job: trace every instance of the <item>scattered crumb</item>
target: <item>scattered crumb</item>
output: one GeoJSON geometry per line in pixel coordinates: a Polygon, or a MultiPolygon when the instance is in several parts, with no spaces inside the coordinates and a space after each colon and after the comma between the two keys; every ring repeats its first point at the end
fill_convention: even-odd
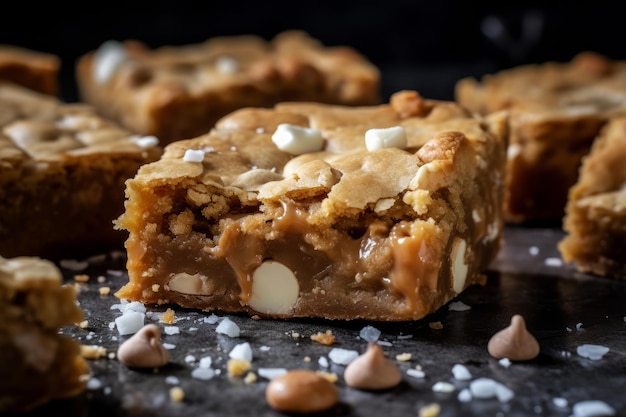
{"type": "Polygon", "coordinates": [[[257,375],[253,372],[248,372],[244,379],[244,382],[247,384],[251,384],[256,382],[257,380],[257,375]]]}
{"type": "Polygon", "coordinates": [[[420,408],[419,413],[419,417],[437,417],[442,409],[438,403],[434,403],[420,408]]]}
{"type": "Polygon", "coordinates": [[[470,306],[466,304],[461,301],[456,301],[449,304],[449,310],[451,311],[455,311],[459,312],[463,311],[467,311],[471,309],[471,306],[470,306]]]}
{"type": "Polygon", "coordinates": [[[404,353],[396,355],[396,360],[403,362],[405,362],[410,361],[412,357],[411,353],[404,353]]]}
{"type": "Polygon", "coordinates": [[[107,356],[107,351],[105,347],[94,345],[81,345],[80,350],[81,348],[81,356],[86,359],[98,359],[107,356]]]}
{"type": "Polygon", "coordinates": [[[99,290],[100,295],[101,295],[105,296],[110,294],[111,288],[109,287],[100,287],[99,290]]]}
{"type": "Polygon", "coordinates": [[[116,353],[114,352],[109,352],[107,355],[108,358],[112,360],[116,358],[116,353]]]}
{"type": "Polygon", "coordinates": [[[160,286],[159,284],[153,284],[151,287],[152,291],[156,293],[159,292],[160,286]]]}
{"type": "Polygon", "coordinates": [[[87,283],[89,281],[90,277],[89,275],[85,274],[78,274],[73,276],[75,281],[83,283],[87,283]]]}
{"type": "Polygon", "coordinates": [[[431,322],[430,321],[429,326],[431,329],[435,329],[438,330],[443,329],[443,324],[439,321],[435,321],[437,322],[431,322]]]}
{"type": "Polygon", "coordinates": [[[304,362],[306,363],[310,363],[311,361],[311,357],[309,356],[305,356],[303,359],[304,362]]]}
{"type": "Polygon", "coordinates": [[[251,367],[251,363],[249,361],[237,359],[229,359],[227,363],[227,370],[229,375],[234,376],[240,376],[249,371],[251,367]]]}
{"type": "Polygon", "coordinates": [[[88,323],[89,324],[87,320],[84,320],[76,324],[77,326],[82,329],[86,329],[88,327],[88,323]]]}
{"type": "Polygon", "coordinates": [[[415,369],[407,369],[406,374],[414,378],[421,379],[425,377],[425,373],[421,370],[415,369]]]}
{"type": "Polygon", "coordinates": [[[105,277],[101,275],[97,277],[97,282],[100,283],[104,283],[106,281],[106,277],[105,277]]]}
{"type": "Polygon", "coordinates": [[[256,315],[251,316],[251,319],[255,321],[261,320],[261,317],[259,315],[255,314],[256,315]]]}
{"type": "Polygon", "coordinates": [[[335,340],[335,336],[333,335],[331,330],[327,330],[325,333],[319,332],[310,336],[311,340],[312,340],[324,345],[331,345],[333,344],[335,340]]]}
{"type": "Polygon", "coordinates": [[[544,262],[546,266],[553,267],[561,267],[563,264],[562,260],[560,258],[552,257],[548,257],[550,258],[546,258],[544,262]]]}
{"type": "Polygon", "coordinates": [[[292,331],[290,335],[293,339],[299,339],[300,337],[300,333],[296,332],[297,331],[292,331]]]}
{"type": "Polygon", "coordinates": [[[332,383],[335,383],[338,379],[338,378],[337,374],[331,372],[321,371],[316,371],[316,373],[323,377],[332,383]]]}
{"type": "Polygon", "coordinates": [[[185,395],[183,389],[179,387],[172,387],[169,391],[170,399],[173,403],[174,402],[178,403],[183,401],[185,395]]]}
{"type": "Polygon", "coordinates": [[[161,317],[160,321],[167,324],[173,324],[175,321],[175,315],[174,311],[170,308],[168,308],[163,314],[161,317]]]}

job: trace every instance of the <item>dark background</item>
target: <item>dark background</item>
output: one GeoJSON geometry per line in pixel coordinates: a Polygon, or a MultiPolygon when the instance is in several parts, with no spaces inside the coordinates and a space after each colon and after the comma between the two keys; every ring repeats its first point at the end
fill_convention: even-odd
{"type": "Polygon", "coordinates": [[[268,39],[285,29],[303,29],[327,45],[347,45],[355,47],[381,69],[384,99],[399,89],[416,89],[429,98],[452,99],[455,80],[468,75],[476,76],[524,63],[537,63],[549,60],[566,61],[582,50],[594,50],[615,59],[626,59],[626,1],[563,2],[506,1],[498,2],[389,0],[385,1],[323,0],[303,2],[293,1],[180,1],[124,2],[120,1],[76,2],[54,1],[37,3],[17,0],[2,5],[0,32],[0,43],[14,44],[57,54],[63,59],[62,74],[63,96],[68,101],[77,100],[73,72],[76,58],[107,40],[140,39],[152,47],[199,42],[213,36],[244,34],[256,34],[268,39]]]}

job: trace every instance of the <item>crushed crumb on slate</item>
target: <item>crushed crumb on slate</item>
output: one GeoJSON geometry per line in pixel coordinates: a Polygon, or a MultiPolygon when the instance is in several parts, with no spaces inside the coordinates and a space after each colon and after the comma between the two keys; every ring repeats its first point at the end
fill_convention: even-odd
{"type": "Polygon", "coordinates": [[[585,417],[608,416],[612,416],[616,415],[615,409],[606,403],[602,401],[596,400],[589,400],[580,402],[574,404],[573,409],[573,413],[572,417],[585,417]]]}
{"type": "Polygon", "coordinates": [[[456,302],[451,302],[449,305],[449,310],[452,311],[456,311],[458,312],[470,310],[471,308],[470,306],[466,304],[461,301],[454,301],[456,302]]]}
{"type": "Polygon", "coordinates": [[[226,316],[219,323],[215,330],[219,334],[224,334],[232,338],[240,337],[240,330],[239,326],[226,316]]]}
{"type": "Polygon", "coordinates": [[[253,357],[251,346],[249,342],[246,342],[235,345],[229,353],[229,357],[232,359],[236,359],[244,361],[251,362],[253,357]]]}

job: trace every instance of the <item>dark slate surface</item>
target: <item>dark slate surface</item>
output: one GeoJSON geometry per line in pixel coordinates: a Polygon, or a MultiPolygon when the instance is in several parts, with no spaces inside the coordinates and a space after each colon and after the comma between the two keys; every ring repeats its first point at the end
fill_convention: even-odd
{"type": "MultiPolygon", "coordinates": [[[[421,321],[397,323],[378,323],[313,320],[253,320],[247,316],[229,315],[241,328],[241,337],[233,338],[215,333],[216,324],[202,322],[208,313],[175,309],[180,335],[163,335],[162,342],[173,344],[170,364],[156,372],[131,370],[114,359],[91,360],[93,382],[100,381],[100,387],[90,389],[77,398],[52,402],[30,414],[52,416],[281,416],[266,404],[264,393],[268,381],[260,377],[255,383],[247,384],[240,378],[228,377],[226,370],[228,352],[238,343],[249,342],[253,349],[253,371],[267,367],[324,369],[317,362],[334,347],[364,351],[367,344],[358,334],[365,325],[372,325],[382,331],[380,339],[392,345],[383,347],[392,359],[399,353],[412,353],[412,360],[398,363],[403,373],[401,386],[382,392],[367,392],[347,387],[342,378],[344,366],[333,364],[326,370],[339,375],[340,404],[323,416],[418,416],[420,408],[436,402],[441,407],[440,416],[570,416],[574,402],[600,399],[615,409],[618,415],[626,415],[626,303],[626,282],[577,273],[571,265],[551,266],[548,258],[559,258],[555,243],[563,236],[558,228],[534,228],[506,227],[504,248],[488,272],[489,279],[485,287],[471,287],[457,298],[472,308],[467,311],[450,311],[448,305],[421,321]],[[486,347],[490,336],[508,325],[512,314],[521,314],[540,343],[541,353],[535,360],[515,363],[506,368],[488,354],[486,347]],[[460,402],[456,396],[470,382],[454,380],[451,370],[456,363],[465,364],[474,378],[485,377],[499,381],[514,391],[515,397],[505,404],[493,399],[460,402]],[[187,355],[212,357],[214,367],[222,373],[208,381],[191,378],[191,370],[198,365],[184,361],[187,355]],[[576,355],[576,347],[584,343],[608,346],[610,350],[601,360],[593,360],[576,355]],[[186,396],[182,404],[169,401],[167,376],[176,376],[186,396]],[[335,345],[325,346],[310,340],[309,335],[329,329],[336,335],[335,345]],[[431,386],[440,381],[450,382],[457,388],[450,394],[434,393],[431,386]],[[416,379],[406,375],[406,369],[420,364],[426,378],[416,379]],[[554,397],[566,398],[568,406],[560,409],[553,404],[554,397]],[[431,329],[428,324],[437,321],[443,323],[443,330],[431,329]]],[[[62,332],[87,344],[101,345],[112,353],[127,336],[118,336],[118,330],[109,326],[121,312],[110,307],[120,302],[113,295],[100,296],[97,287],[110,286],[114,292],[125,282],[124,259],[109,259],[101,263],[91,263],[86,271],[92,278],[78,296],[89,322],[87,329],[71,326],[62,332]],[[107,278],[104,283],[96,282],[99,274],[107,278]]],[[[166,307],[149,307],[146,323],[159,321],[154,313],[164,312],[166,307]]],[[[70,281],[76,272],[64,270],[70,281]]]]}

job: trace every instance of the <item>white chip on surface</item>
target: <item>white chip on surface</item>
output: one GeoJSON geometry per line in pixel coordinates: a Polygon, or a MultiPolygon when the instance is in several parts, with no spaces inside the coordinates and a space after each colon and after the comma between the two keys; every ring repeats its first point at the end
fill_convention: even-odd
{"type": "Polygon", "coordinates": [[[361,329],[359,334],[360,338],[366,341],[371,343],[376,342],[379,338],[381,334],[381,331],[373,326],[367,325],[361,329]]]}
{"type": "Polygon", "coordinates": [[[463,403],[469,402],[472,400],[472,396],[471,391],[467,388],[465,388],[461,390],[458,395],[457,398],[460,402],[465,402],[463,403]]]}
{"type": "Polygon", "coordinates": [[[204,150],[188,149],[187,149],[183,157],[183,160],[187,162],[201,162],[204,160],[205,152],[204,150]]]}
{"type": "Polygon", "coordinates": [[[287,373],[287,369],[285,368],[259,368],[258,371],[258,375],[262,377],[270,380],[287,373]]]}
{"type": "Polygon", "coordinates": [[[179,378],[175,376],[171,375],[167,376],[166,375],[165,382],[166,384],[173,385],[178,385],[180,382],[179,378]]]}
{"type": "Polygon", "coordinates": [[[347,365],[357,358],[360,354],[355,350],[351,350],[340,348],[333,348],[329,353],[329,357],[331,361],[337,364],[342,365],[347,365]]]}
{"type": "Polygon", "coordinates": [[[510,367],[512,363],[509,358],[503,358],[499,360],[499,364],[504,367],[506,368],[510,367]]]}
{"type": "Polygon", "coordinates": [[[461,364],[455,364],[452,368],[452,373],[455,379],[462,381],[465,380],[469,380],[473,377],[471,373],[467,367],[461,364]]]}
{"type": "Polygon", "coordinates": [[[544,262],[546,266],[553,267],[559,267],[563,266],[563,262],[560,258],[554,257],[547,257],[544,262]]]}
{"type": "Polygon", "coordinates": [[[397,148],[404,149],[407,145],[407,138],[405,129],[401,126],[395,126],[393,127],[367,130],[365,134],[365,140],[366,148],[371,151],[388,148],[397,148]]]}
{"type": "Polygon", "coordinates": [[[244,342],[233,347],[229,354],[230,358],[244,361],[251,362],[253,356],[251,347],[248,342],[244,342]]]}
{"type": "Polygon", "coordinates": [[[421,379],[425,377],[425,372],[421,370],[410,368],[406,370],[406,372],[408,376],[410,376],[417,379],[421,379]]]}
{"type": "Polygon", "coordinates": [[[210,368],[212,365],[212,357],[210,356],[206,356],[201,358],[198,364],[198,367],[203,368],[210,368]]]}
{"type": "Polygon", "coordinates": [[[283,123],[278,125],[276,130],[272,136],[273,143],[281,150],[294,155],[298,155],[306,153],[322,151],[324,144],[324,139],[320,130],[294,125],[283,123]]]}
{"type": "Polygon", "coordinates": [[[567,399],[560,397],[554,397],[552,401],[555,406],[560,408],[564,408],[568,406],[568,402],[567,399]]]}
{"type": "Polygon", "coordinates": [[[608,416],[612,416],[616,415],[615,409],[606,403],[602,401],[596,400],[589,400],[576,403],[573,407],[573,417],[591,417],[608,416]]]}
{"type": "Polygon", "coordinates": [[[219,334],[224,334],[232,338],[240,336],[240,330],[239,326],[226,316],[219,323],[215,330],[219,334]]]}
{"type": "Polygon", "coordinates": [[[318,359],[318,363],[321,367],[326,368],[330,367],[329,366],[329,363],[327,358],[323,356],[322,356],[318,359]]]}
{"type": "Polygon", "coordinates": [[[594,360],[598,360],[602,358],[605,354],[609,352],[609,348],[605,346],[592,344],[584,344],[577,347],[577,355],[594,360]]]}
{"type": "Polygon", "coordinates": [[[500,383],[496,382],[495,390],[496,394],[497,397],[500,402],[503,403],[511,401],[514,397],[514,393],[511,389],[504,385],[500,383]]]}
{"type": "Polygon", "coordinates": [[[440,381],[435,383],[432,387],[432,391],[434,392],[443,393],[449,393],[455,391],[455,386],[452,384],[448,382],[442,381],[440,381]]]}
{"type": "Polygon", "coordinates": [[[496,388],[497,384],[495,380],[488,378],[479,378],[471,381],[469,388],[473,398],[485,399],[492,398],[496,396],[496,388]]]}
{"type": "Polygon", "coordinates": [[[179,334],[180,332],[180,328],[177,326],[166,326],[163,328],[163,332],[167,335],[172,335],[179,334]]]}
{"type": "Polygon", "coordinates": [[[100,45],[96,51],[94,57],[93,75],[96,82],[99,83],[107,83],[123,63],[128,59],[128,55],[124,45],[120,42],[112,40],[109,40],[100,45]]]}
{"type": "Polygon", "coordinates": [[[463,311],[467,311],[471,309],[471,306],[470,306],[466,304],[461,301],[454,301],[456,302],[451,302],[449,305],[449,310],[451,311],[455,311],[459,312],[463,311]]]}
{"type": "Polygon", "coordinates": [[[144,326],[145,314],[135,311],[130,310],[115,319],[115,323],[117,328],[120,335],[125,335],[134,334],[144,326]]]}
{"type": "Polygon", "coordinates": [[[196,379],[205,380],[209,380],[213,378],[216,374],[215,370],[211,368],[194,368],[191,373],[191,376],[196,379]]]}

